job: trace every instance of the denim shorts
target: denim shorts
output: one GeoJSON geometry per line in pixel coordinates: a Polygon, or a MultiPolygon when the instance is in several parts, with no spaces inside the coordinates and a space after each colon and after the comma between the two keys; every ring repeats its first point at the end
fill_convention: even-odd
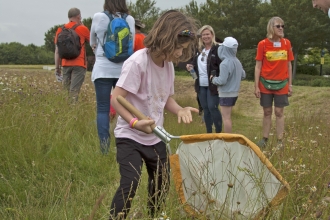
{"type": "Polygon", "coordinates": [[[219,105],[222,106],[235,106],[236,100],[237,102],[238,97],[219,97],[219,105]]]}
{"type": "Polygon", "coordinates": [[[273,104],[273,99],[274,101],[274,106],[277,107],[282,108],[289,105],[288,96],[287,94],[283,95],[279,95],[271,94],[260,93],[261,95],[260,101],[260,105],[263,107],[271,107],[273,104]]]}

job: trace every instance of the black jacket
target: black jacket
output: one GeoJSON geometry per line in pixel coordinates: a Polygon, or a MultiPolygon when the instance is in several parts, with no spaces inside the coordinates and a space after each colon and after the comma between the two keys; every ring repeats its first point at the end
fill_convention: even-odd
{"type": "MultiPolygon", "coordinates": [[[[207,60],[207,70],[209,85],[209,87],[208,87],[211,92],[212,95],[218,95],[217,86],[211,83],[210,80],[210,74],[212,70],[215,70],[216,72],[216,76],[219,76],[220,72],[219,74],[220,69],[219,66],[221,62],[220,58],[218,57],[218,53],[217,53],[219,45],[218,44],[213,46],[212,46],[208,55],[207,60]]],[[[199,75],[197,63],[197,59],[200,54],[200,52],[198,52],[193,59],[193,61],[194,69],[196,73],[198,78],[195,81],[195,90],[198,94],[200,85],[199,84],[199,75]]]]}

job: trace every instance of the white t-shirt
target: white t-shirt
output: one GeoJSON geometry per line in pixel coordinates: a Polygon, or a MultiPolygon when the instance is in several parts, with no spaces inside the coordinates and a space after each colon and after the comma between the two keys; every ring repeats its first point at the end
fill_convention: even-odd
{"type": "MultiPolygon", "coordinates": [[[[120,87],[128,91],[126,99],[129,102],[145,115],[148,116],[155,121],[156,125],[163,127],[164,117],[164,108],[168,98],[174,94],[174,81],[175,75],[173,63],[171,62],[164,61],[164,67],[160,67],[155,64],[147,52],[149,50],[145,48],[135,52],[131,57],[124,62],[121,74],[116,86],[120,87]]],[[[145,145],[152,145],[162,141],[154,134],[149,134],[130,128],[128,123],[124,119],[119,116],[117,120],[117,124],[114,133],[116,138],[129,138],[145,145]]]]}
{"type": "Polygon", "coordinates": [[[208,87],[209,85],[207,70],[207,59],[210,49],[209,50],[205,50],[205,47],[202,51],[202,52],[198,57],[197,63],[198,67],[199,75],[199,85],[202,86],[208,87]],[[204,54],[206,55],[203,55],[204,54]]]}
{"type": "MultiPolygon", "coordinates": [[[[102,47],[105,33],[107,32],[107,28],[109,24],[110,20],[106,14],[102,12],[98,12],[94,14],[92,22],[90,33],[90,46],[97,45],[95,52],[95,62],[92,73],[91,78],[92,82],[93,81],[98,78],[119,78],[119,77],[123,63],[114,63],[110,61],[104,56],[104,52],[102,47]]],[[[135,26],[135,21],[133,17],[128,15],[126,19],[133,37],[133,44],[134,46],[135,26]]],[[[117,17],[121,16],[120,13],[117,13],[117,17]]]]}

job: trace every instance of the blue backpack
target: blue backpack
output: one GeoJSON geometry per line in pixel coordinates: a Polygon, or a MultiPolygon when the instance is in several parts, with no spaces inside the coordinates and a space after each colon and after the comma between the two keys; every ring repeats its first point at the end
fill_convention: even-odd
{"type": "Polygon", "coordinates": [[[124,61],[133,54],[133,37],[126,19],[128,15],[126,14],[122,14],[122,17],[115,17],[107,11],[103,12],[109,17],[110,21],[106,32],[103,39],[103,43],[102,47],[104,51],[104,55],[112,62],[119,63],[124,61]]]}

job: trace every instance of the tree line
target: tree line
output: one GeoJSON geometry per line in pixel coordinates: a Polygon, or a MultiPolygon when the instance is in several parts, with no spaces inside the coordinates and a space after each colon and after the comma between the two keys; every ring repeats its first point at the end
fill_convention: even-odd
{"type": "MultiPolygon", "coordinates": [[[[285,21],[285,37],[291,41],[295,58],[293,65],[295,74],[296,66],[303,58],[310,48],[323,48],[328,49],[328,39],[330,36],[330,19],[320,11],[313,8],[310,0],[272,0],[268,1],[262,0],[207,0],[199,5],[193,0],[189,4],[179,10],[195,18],[199,26],[207,24],[213,27],[218,38],[223,39],[228,36],[233,36],[239,41],[239,50],[238,55],[246,69],[251,72],[254,67],[254,60],[256,49],[258,42],[266,37],[266,28],[268,20],[274,16],[279,16],[285,21]]],[[[143,30],[146,34],[150,30],[153,24],[163,11],[159,8],[155,6],[156,0],[137,0],[135,4],[130,2],[128,6],[132,16],[142,21],[146,26],[143,30]]],[[[43,57],[54,51],[55,47],[53,42],[57,28],[64,24],[57,24],[49,29],[45,34],[45,45],[39,48],[42,52],[43,57]]],[[[0,63],[3,64],[9,60],[3,56],[9,56],[0,51],[0,63]]],[[[92,18],[83,19],[83,22],[89,29],[91,25],[92,18]]],[[[94,55],[89,45],[86,45],[88,57],[94,55]]],[[[1,44],[0,46],[4,46],[15,47],[11,44],[1,44]]],[[[20,62],[25,57],[21,54],[20,62]]],[[[26,59],[26,64],[33,61],[26,59]]],[[[38,60],[35,56],[32,60],[38,60]]],[[[29,45],[25,47],[33,47],[29,45]]],[[[7,51],[15,51],[14,49],[7,51]]],[[[8,57],[13,57],[13,54],[8,57]]],[[[45,61],[49,62],[46,58],[45,61]]]]}

